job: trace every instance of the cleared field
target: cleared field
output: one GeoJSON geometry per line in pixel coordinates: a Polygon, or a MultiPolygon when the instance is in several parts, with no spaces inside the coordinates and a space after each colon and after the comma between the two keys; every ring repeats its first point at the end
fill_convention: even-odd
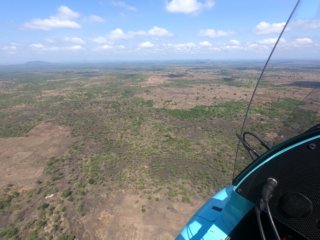
{"type": "Polygon", "coordinates": [[[35,187],[37,181],[42,175],[48,159],[55,156],[63,156],[67,151],[69,146],[72,142],[69,131],[66,127],[57,126],[50,123],[42,123],[31,129],[25,137],[0,138],[0,162],[1,166],[0,173],[0,188],[9,184],[16,185],[25,189],[35,187]]]}

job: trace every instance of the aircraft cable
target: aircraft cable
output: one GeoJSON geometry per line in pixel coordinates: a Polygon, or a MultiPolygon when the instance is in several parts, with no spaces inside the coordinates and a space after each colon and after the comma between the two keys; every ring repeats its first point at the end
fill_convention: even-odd
{"type": "Polygon", "coordinates": [[[257,219],[258,225],[262,240],[266,240],[266,239],[262,223],[261,218],[261,212],[257,206],[255,207],[255,211],[257,219]]]}
{"type": "MultiPolygon", "coordinates": [[[[241,131],[240,135],[242,136],[245,128],[249,112],[255,95],[257,90],[265,71],[276,48],[281,39],[283,34],[287,27],[299,4],[300,4],[301,0],[297,0],[297,1],[287,20],[274,45],[260,74],[256,84],[249,102],[246,110],[243,122],[241,127],[241,131]]],[[[239,151],[241,141],[239,140],[237,145],[236,152],[236,158],[234,159],[237,159],[239,151]]],[[[234,164],[234,176],[235,172],[236,164],[234,164]]]]}

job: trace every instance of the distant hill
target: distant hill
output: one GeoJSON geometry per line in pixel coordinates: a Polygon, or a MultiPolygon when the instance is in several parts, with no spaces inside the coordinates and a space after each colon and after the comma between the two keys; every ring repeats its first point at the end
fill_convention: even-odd
{"type": "Polygon", "coordinates": [[[0,67],[0,71],[22,71],[20,70],[27,71],[37,71],[58,69],[61,65],[57,63],[48,62],[44,61],[31,61],[20,64],[18,64],[2,65],[0,67]]]}
{"type": "Polygon", "coordinates": [[[29,67],[40,67],[53,66],[57,64],[53,63],[44,61],[30,61],[28,62],[27,62],[21,65],[23,65],[29,67]]]}

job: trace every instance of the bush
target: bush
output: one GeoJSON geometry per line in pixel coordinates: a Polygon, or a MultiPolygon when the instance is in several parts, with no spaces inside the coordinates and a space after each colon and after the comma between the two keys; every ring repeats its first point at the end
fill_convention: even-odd
{"type": "Polygon", "coordinates": [[[62,194],[63,196],[63,197],[67,198],[68,197],[72,194],[72,191],[69,189],[65,189],[67,190],[64,190],[62,194]]]}
{"type": "Polygon", "coordinates": [[[39,209],[43,210],[49,207],[49,204],[47,203],[43,203],[39,208],[39,209]]]}
{"type": "Polygon", "coordinates": [[[66,235],[68,234],[64,234],[57,239],[59,240],[73,240],[76,238],[74,236],[66,235]]]}
{"type": "Polygon", "coordinates": [[[90,178],[88,182],[90,183],[88,184],[95,184],[96,182],[96,180],[92,178],[90,178]]]}

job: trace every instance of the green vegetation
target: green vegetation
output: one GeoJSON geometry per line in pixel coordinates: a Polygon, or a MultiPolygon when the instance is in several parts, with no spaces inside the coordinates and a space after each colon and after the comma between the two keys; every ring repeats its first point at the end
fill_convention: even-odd
{"type": "Polygon", "coordinates": [[[65,234],[64,234],[57,239],[59,240],[73,240],[76,239],[72,236],[65,234]]]}
{"type": "Polygon", "coordinates": [[[228,120],[237,120],[243,116],[244,110],[247,104],[246,102],[242,101],[232,101],[224,103],[210,106],[197,106],[191,109],[184,110],[180,109],[168,109],[162,110],[177,118],[189,120],[203,118],[220,118],[228,120]]]}
{"type": "MultiPolygon", "coordinates": [[[[192,205],[195,197],[206,199],[216,190],[230,181],[233,169],[234,151],[237,141],[235,137],[246,107],[247,87],[252,87],[257,73],[256,68],[233,66],[184,63],[177,74],[175,65],[162,67],[157,70],[132,67],[123,67],[91,69],[71,67],[51,71],[27,72],[0,72],[0,83],[6,91],[0,93],[0,138],[24,137],[28,140],[28,132],[40,123],[48,122],[70,129],[70,144],[66,152],[61,150],[61,155],[52,157],[40,151],[49,151],[53,149],[37,149],[45,158],[33,164],[44,164],[43,175],[27,190],[11,184],[0,189],[0,204],[1,224],[0,239],[81,239],[86,227],[84,223],[94,216],[91,208],[96,208],[98,212],[112,212],[114,205],[122,201],[121,197],[117,198],[116,193],[130,191],[138,194],[139,198],[133,206],[146,217],[150,214],[150,204],[160,205],[169,200],[192,205]],[[146,86],[142,83],[152,75],[168,76],[170,80],[158,85],[146,86]],[[168,91],[179,92],[186,103],[192,102],[183,106],[172,96],[162,97],[161,92],[168,91]],[[215,86],[228,90],[226,96],[208,96],[215,86]],[[204,78],[197,79],[199,71],[204,78]],[[201,83],[201,88],[194,88],[201,83]]],[[[249,120],[253,122],[252,128],[262,134],[277,132],[285,136],[295,132],[293,128],[301,129],[320,118],[313,110],[304,107],[306,103],[292,98],[273,99],[261,94],[262,98],[253,108],[249,120]]],[[[269,82],[262,87],[271,92],[279,88],[269,82]]]]}
{"type": "Polygon", "coordinates": [[[294,110],[296,110],[296,108],[301,102],[297,100],[293,99],[283,99],[283,100],[271,102],[271,103],[267,105],[262,107],[260,106],[253,110],[263,115],[267,116],[271,118],[278,117],[282,117],[280,116],[284,114],[286,115],[294,110]]]}
{"type": "Polygon", "coordinates": [[[317,113],[311,110],[304,109],[305,102],[299,100],[287,98],[288,99],[282,99],[278,101],[274,101],[266,104],[262,106],[259,106],[253,109],[253,116],[264,116],[263,121],[258,123],[251,120],[251,129],[264,134],[271,131],[277,131],[280,133],[284,133],[287,135],[294,134],[305,131],[307,126],[311,127],[316,123],[318,118],[317,113]]]}
{"type": "Polygon", "coordinates": [[[18,235],[18,229],[14,227],[10,226],[12,227],[2,228],[0,228],[0,237],[1,239],[16,240],[20,239],[18,235]]]}
{"type": "Polygon", "coordinates": [[[69,189],[67,189],[62,192],[63,197],[68,198],[72,193],[73,192],[69,189]]]}

